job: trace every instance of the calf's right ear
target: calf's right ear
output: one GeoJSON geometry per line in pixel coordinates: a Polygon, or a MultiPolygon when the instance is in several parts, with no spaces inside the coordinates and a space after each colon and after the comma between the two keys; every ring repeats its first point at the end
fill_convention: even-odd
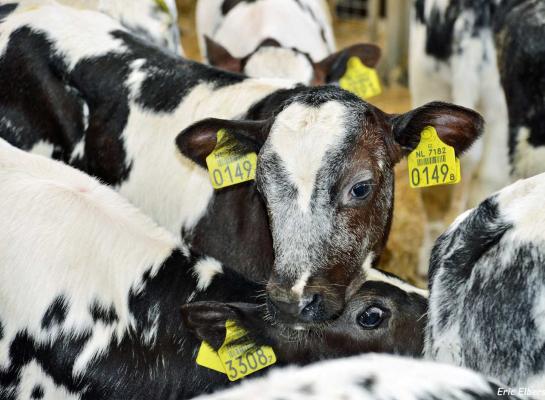
{"type": "Polygon", "coordinates": [[[456,155],[460,155],[470,147],[482,134],[484,122],[480,114],[468,108],[452,104],[440,102],[431,102],[406,113],[390,116],[391,132],[390,141],[392,152],[391,156],[394,162],[398,161],[417,147],[421,138],[421,133],[426,126],[433,126],[441,140],[448,145],[454,148],[456,155]]]}
{"type": "Polygon", "coordinates": [[[242,60],[238,58],[231,55],[228,50],[207,36],[205,35],[206,54],[208,61],[212,66],[225,70],[232,72],[239,73],[242,71],[242,60]]]}
{"type": "Polygon", "coordinates": [[[206,157],[213,151],[217,144],[217,134],[219,130],[223,129],[236,138],[241,145],[252,151],[258,152],[268,135],[268,125],[267,121],[229,120],[209,118],[197,122],[183,130],[176,138],[176,145],[181,153],[206,169],[206,157]]]}

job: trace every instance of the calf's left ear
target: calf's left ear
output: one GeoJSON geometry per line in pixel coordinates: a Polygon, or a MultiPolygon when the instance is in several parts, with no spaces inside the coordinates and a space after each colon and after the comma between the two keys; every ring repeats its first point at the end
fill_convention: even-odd
{"type": "Polygon", "coordinates": [[[441,140],[454,148],[456,155],[460,155],[470,147],[481,135],[484,127],[484,120],[480,114],[470,109],[452,104],[440,102],[431,102],[406,113],[390,116],[391,134],[388,139],[392,160],[396,162],[416,148],[420,141],[422,130],[427,126],[433,126],[441,140]]]}
{"type": "Polygon", "coordinates": [[[381,52],[380,48],[378,46],[371,44],[355,44],[330,55],[321,61],[314,64],[315,77],[312,83],[317,85],[336,82],[345,74],[348,60],[352,57],[357,57],[361,60],[363,64],[369,67],[374,67],[380,58],[381,52]]]}
{"type": "Polygon", "coordinates": [[[217,142],[217,134],[219,130],[223,129],[236,138],[241,145],[252,151],[258,152],[268,135],[268,125],[267,121],[228,120],[213,118],[209,118],[197,122],[183,130],[176,138],[176,145],[181,153],[206,169],[206,157],[215,149],[217,142]]]}

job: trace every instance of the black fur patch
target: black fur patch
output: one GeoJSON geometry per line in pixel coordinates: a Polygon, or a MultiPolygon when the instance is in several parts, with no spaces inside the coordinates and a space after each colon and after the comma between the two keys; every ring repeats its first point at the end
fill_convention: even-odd
{"type": "Polygon", "coordinates": [[[90,312],[94,322],[101,321],[106,324],[111,324],[118,321],[118,317],[113,304],[108,308],[102,306],[99,302],[95,300],[90,307],[90,312]]]}
{"type": "Polygon", "coordinates": [[[44,34],[35,32],[25,26],[11,33],[4,55],[0,59],[0,86],[2,90],[2,97],[0,101],[0,136],[13,145],[24,150],[30,150],[38,141],[44,141],[53,145],[59,150],[54,154],[55,158],[67,161],[73,148],[83,135],[82,109],[81,100],[76,97],[72,91],[66,90],[67,82],[65,72],[66,66],[63,60],[54,50],[52,44],[44,34]]]}
{"type": "Polygon", "coordinates": [[[372,393],[374,389],[376,382],[376,378],[373,376],[369,376],[367,377],[366,377],[358,383],[364,388],[364,389],[370,393],[372,393]]]}
{"type": "Polygon", "coordinates": [[[56,297],[52,304],[48,308],[45,313],[42,319],[41,324],[42,329],[48,329],[55,325],[59,325],[63,323],[66,317],[68,309],[68,304],[66,300],[63,295],[56,297]]]}
{"type": "Polygon", "coordinates": [[[470,1],[460,0],[450,0],[444,12],[434,5],[432,7],[427,19],[425,15],[425,0],[417,0],[414,5],[415,9],[415,18],[421,23],[426,24],[426,53],[442,61],[447,61],[451,56],[457,45],[454,41],[454,27],[461,15],[465,12],[473,13],[474,19],[466,28],[471,30],[472,36],[478,36],[484,28],[492,26],[493,13],[495,12],[495,6],[491,0],[474,0],[470,1]]]}
{"type": "Polygon", "coordinates": [[[42,386],[38,384],[36,385],[35,385],[31,393],[31,399],[42,399],[44,396],[44,390],[42,386]]]}
{"type": "Polygon", "coordinates": [[[230,12],[236,6],[241,3],[252,3],[258,1],[256,0],[224,0],[221,6],[221,12],[224,16],[230,12]]]}
{"type": "Polygon", "coordinates": [[[8,3],[6,4],[0,4],[0,23],[1,23],[3,19],[13,12],[18,6],[18,4],[16,3],[8,3]]]}

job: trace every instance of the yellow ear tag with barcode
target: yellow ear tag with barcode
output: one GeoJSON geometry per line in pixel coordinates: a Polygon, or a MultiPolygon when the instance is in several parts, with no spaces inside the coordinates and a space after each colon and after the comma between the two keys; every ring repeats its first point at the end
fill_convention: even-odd
{"type": "Polygon", "coordinates": [[[226,323],[226,338],[217,353],[203,340],[196,360],[197,364],[217,371],[226,374],[230,381],[235,381],[269,366],[276,363],[276,357],[273,349],[268,346],[260,346],[258,347],[251,343],[239,344],[230,344],[246,334],[245,330],[235,325],[234,321],[228,320],[226,323]]]}
{"type": "Polygon", "coordinates": [[[212,153],[206,157],[206,161],[211,182],[215,189],[219,189],[255,179],[255,175],[257,162],[257,155],[255,152],[245,153],[242,150],[239,143],[230,135],[222,129],[217,132],[217,143],[212,153]]]}
{"type": "Polygon", "coordinates": [[[382,91],[377,71],[375,69],[365,66],[359,58],[354,56],[349,58],[346,71],[339,81],[340,87],[353,93],[363,99],[367,99],[379,95],[382,91]]]}
{"type": "Polygon", "coordinates": [[[417,188],[459,183],[461,180],[460,160],[456,157],[454,148],[444,143],[438,136],[435,128],[427,125],[421,133],[421,137],[419,145],[408,155],[408,164],[410,187],[417,188]]]}

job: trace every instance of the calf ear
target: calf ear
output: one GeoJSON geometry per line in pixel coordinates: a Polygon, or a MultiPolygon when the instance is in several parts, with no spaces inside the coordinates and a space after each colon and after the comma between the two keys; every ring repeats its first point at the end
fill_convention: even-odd
{"type": "Polygon", "coordinates": [[[314,64],[315,75],[313,84],[317,85],[336,82],[345,74],[348,60],[354,56],[360,58],[363,64],[369,67],[374,67],[380,58],[381,52],[380,48],[378,46],[371,44],[355,44],[330,55],[321,61],[314,64]]]}
{"type": "Polygon", "coordinates": [[[191,159],[198,164],[206,168],[206,158],[214,149],[217,143],[217,133],[220,129],[224,129],[232,135],[244,146],[248,148],[252,151],[258,152],[266,139],[268,134],[268,125],[267,121],[226,120],[213,118],[209,118],[197,122],[183,130],[176,138],[176,143],[181,153],[191,159]]]}
{"type": "Polygon", "coordinates": [[[253,337],[252,333],[261,332],[265,323],[262,318],[258,305],[245,303],[231,303],[209,302],[200,302],[190,303],[182,306],[182,316],[185,327],[195,335],[199,340],[203,340],[210,344],[216,350],[220,348],[224,341],[226,332],[225,327],[225,323],[229,320],[235,321],[237,325],[251,331],[250,335],[253,337]]]}
{"type": "Polygon", "coordinates": [[[419,143],[422,130],[427,126],[433,126],[441,140],[455,149],[455,153],[459,155],[466,151],[483,132],[484,122],[480,114],[470,109],[452,104],[440,102],[432,102],[403,114],[392,116],[391,125],[393,141],[392,157],[394,162],[398,161],[417,147],[419,143]]]}
{"type": "Polygon", "coordinates": [[[226,332],[225,327],[226,320],[233,319],[235,315],[232,309],[223,303],[213,302],[196,302],[183,305],[181,309],[183,321],[186,329],[193,333],[199,340],[204,340],[216,350],[223,344],[226,332]]]}
{"type": "Polygon", "coordinates": [[[205,36],[205,41],[207,58],[209,62],[212,66],[232,72],[239,73],[242,71],[242,64],[241,59],[235,57],[230,54],[228,50],[207,36],[205,36]]]}

